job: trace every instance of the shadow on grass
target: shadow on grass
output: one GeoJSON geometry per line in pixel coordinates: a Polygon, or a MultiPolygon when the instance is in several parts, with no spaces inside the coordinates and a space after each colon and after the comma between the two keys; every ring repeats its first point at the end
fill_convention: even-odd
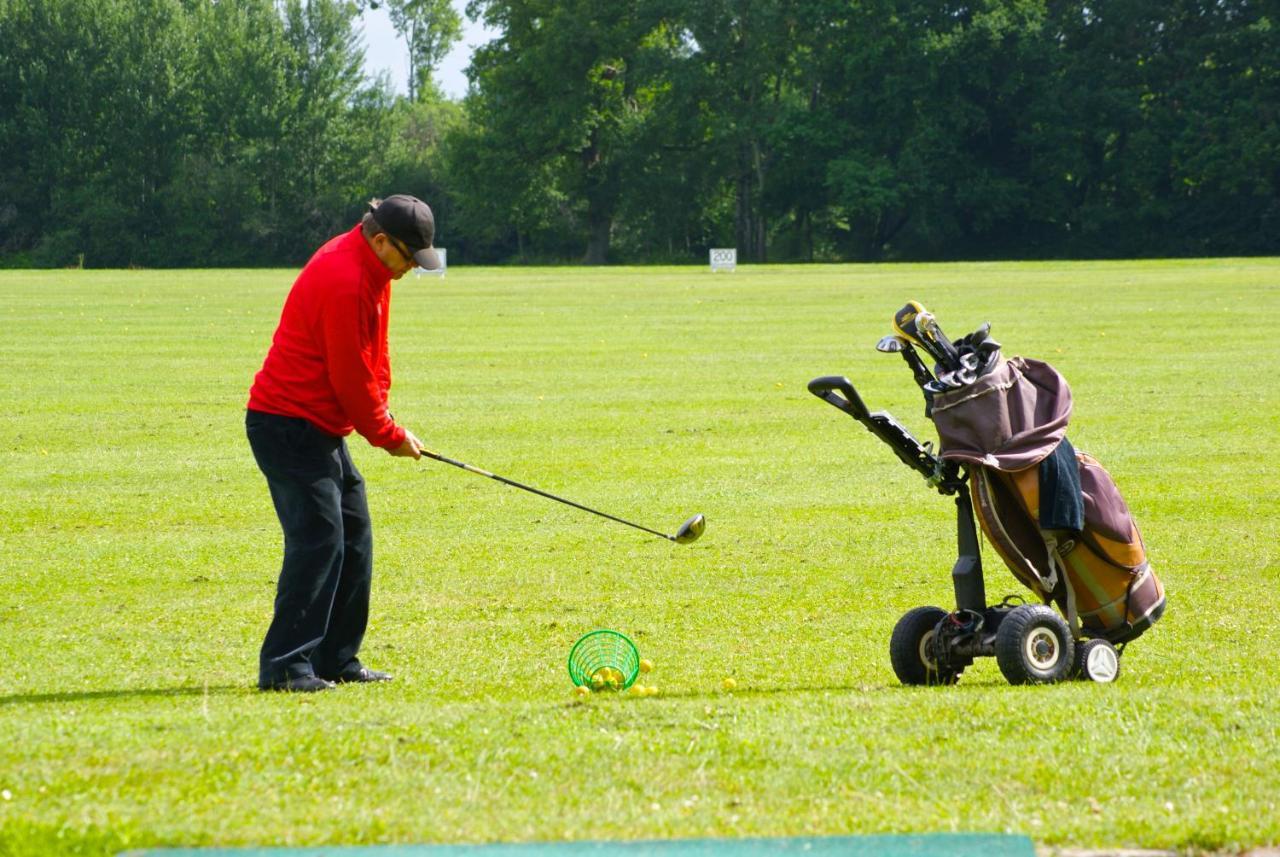
{"type": "Polygon", "coordinates": [[[222,695],[238,692],[247,692],[252,689],[246,685],[219,685],[217,686],[196,686],[169,688],[139,688],[114,690],[76,691],[57,693],[15,694],[0,697],[0,707],[52,703],[58,703],[137,698],[141,699],[154,698],[214,695],[222,695]]]}
{"type": "MultiPolygon", "coordinates": [[[[736,697],[745,699],[754,697],[791,696],[822,694],[877,696],[888,698],[899,696],[904,699],[919,699],[910,695],[928,693],[951,694],[985,693],[991,690],[1008,687],[1008,683],[997,678],[983,678],[948,686],[905,686],[895,682],[882,684],[819,684],[802,686],[738,687],[731,691],[715,689],[692,689],[672,691],[662,690],[659,697],[668,700],[720,702],[736,697]]],[[[624,692],[595,694],[606,698],[631,699],[630,694],[624,692]]],[[[570,707],[583,704],[585,700],[571,699],[557,704],[562,707],[570,707]]]]}

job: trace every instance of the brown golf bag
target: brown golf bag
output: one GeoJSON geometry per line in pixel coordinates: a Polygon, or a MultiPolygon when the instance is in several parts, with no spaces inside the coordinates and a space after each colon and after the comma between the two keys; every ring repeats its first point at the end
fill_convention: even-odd
{"type": "Polygon", "coordinates": [[[1118,643],[1132,641],[1160,617],[1165,605],[1164,589],[1149,564],[1138,527],[1110,475],[1095,459],[1074,449],[1064,435],[1072,404],[1066,380],[1046,363],[1017,357],[998,361],[994,368],[968,386],[934,395],[931,414],[941,440],[941,458],[968,464],[971,497],[982,531],[1013,574],[1045,603],[1055,603],[1077,633],[1118,643]]]}

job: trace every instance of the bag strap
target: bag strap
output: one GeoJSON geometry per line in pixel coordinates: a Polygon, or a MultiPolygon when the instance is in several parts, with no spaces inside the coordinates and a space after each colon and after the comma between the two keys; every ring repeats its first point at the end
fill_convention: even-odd
{"type": "Polygon", "coordinates": [[[1056,536],[1046,530],[1040,530],[1048,551],[1049,567],[1054,570],[1053,577],[1059,578],[1059,571],[1065,594],[1067,618],[1073,638],[1077,640],[1081,638],[1076,598],[1056,536]]]}

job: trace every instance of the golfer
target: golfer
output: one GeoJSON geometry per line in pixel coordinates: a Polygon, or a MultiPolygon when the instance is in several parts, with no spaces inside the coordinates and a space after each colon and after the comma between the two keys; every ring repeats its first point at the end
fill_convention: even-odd
{"type": "Polygon", "coordinates": [[[374,201],[358,226],[326,242],[305,265],[289,292],[272,345],[250,391],[245,429],[257,464],[264,475],[284,534],[284,553],[271,622],[260,651],[259,686],[262,690],[321,691],[340,683],[389,681],[391,675],[364,667],[358,655],[367,624],[372,574],[372,534],[364,481],[353,462],[344,437],[354,431],[394,456],[421,458],[422,443],[391,417],[387,399],[391,381],[387,339],[391,280],[397,280],[416,265],[438,269],[440,259],[433,248],[434,218],[429,206],[413,196],[397,195],[374,201]]]}

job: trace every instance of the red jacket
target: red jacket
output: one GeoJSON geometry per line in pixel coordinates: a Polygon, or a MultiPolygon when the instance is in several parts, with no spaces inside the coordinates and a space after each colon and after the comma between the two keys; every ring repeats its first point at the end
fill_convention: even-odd
{"type": "Polygon", "coordinates": [[[326,242],[305,265],[289,292],[268,354],[250,389],[249,409],[280,415],[305,418],[330,435],[345,436],[356,430],[374,446],[392,449],[404,441],[405,430],[394,422],[387,410],[387,396],[391,383],[387,338],[390,291],[390,269],[381,262],[357,227],[326,242]]]}

